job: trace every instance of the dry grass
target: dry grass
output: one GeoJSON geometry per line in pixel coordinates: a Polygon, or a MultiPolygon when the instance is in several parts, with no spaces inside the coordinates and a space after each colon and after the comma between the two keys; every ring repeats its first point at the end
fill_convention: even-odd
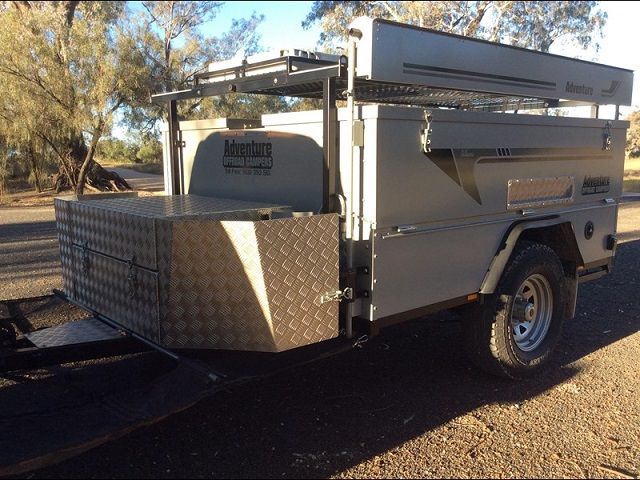
{"type": "MultiPolygon", "coordinates": [[[[17,207],[48,206],[53,206],[53,197],[57,196],[54,189],[45,190],[41,193],[37,193],[31,188],[27,190],[19,191],[8,194],[0,195],[0,207],[14,206],[17,207]]],[[[58,195],[63,195],[66,193],[62,193],[58,195]]]]}
{"type": "Polygon", "coordinates": [[[623,192],[629,192],[640,193],[640,158],[627,158],[625,161],[625,168],[623,184],[623,192]]]}

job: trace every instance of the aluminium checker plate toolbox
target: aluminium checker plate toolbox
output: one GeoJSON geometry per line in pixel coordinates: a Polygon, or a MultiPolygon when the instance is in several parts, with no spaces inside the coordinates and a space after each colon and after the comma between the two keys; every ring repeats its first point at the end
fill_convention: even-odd
{"type": "Polygon", "coordinates": [[[190,195],[123,198],[60,197],[54,200],[65,291],[71,299],[164,347],[280,352],[338,336],[338,303],[321,303],[322,294],[338,290],[338,217],[334,214],[271,219],[271,212],[287,208],[279,205],[190,195]]]}

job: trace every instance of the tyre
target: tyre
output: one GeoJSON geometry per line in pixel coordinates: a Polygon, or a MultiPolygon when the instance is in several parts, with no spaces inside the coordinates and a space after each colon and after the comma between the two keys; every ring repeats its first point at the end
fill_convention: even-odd
{"type": "Polygon", "coordinates": [[[478,305],[474,314],[468,316],[465,322],[465,334],[471,359],[482,369],[490,373],[509,378],[523,378],[538,372],[549,359],[560,337],[566,302],[566,282],[562,264],[553,250],[546,245],[530,242],[520,242],[514,250],[494,294],[486,296],[482,305],[478,305]]]}

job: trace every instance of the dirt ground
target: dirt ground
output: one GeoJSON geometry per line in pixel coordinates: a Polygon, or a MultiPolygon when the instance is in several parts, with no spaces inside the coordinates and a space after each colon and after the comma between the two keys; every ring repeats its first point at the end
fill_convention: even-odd
{"type": "MultiPolygon", "coordinates": [[[[566,323],[561,344],[548,371],[532,380],[512,382],[487,376],[474,369],[460,352],[461,325],[452,314],[444,313],[384,330],[380,336],[352,351],[278,375],[233,388],[206,399],[183,412],[66,461],[32,473],[37,478],[221,477],[226,478],[390,478],[422,477],[527,478],[640,478],[640,273],[640,201],[621,205],[618,230],[621,241],[612,275],[581,286],[576,318],[566,323]]],[[[28,388],[37,399],[46,387],[27,375],[17,375],[0,383],[0,400],[6,386],[28,388]]],[[[127,370],[103,381],[127,383],[127,370]]],[[[93,383],[100,382],[100,362],[90,370],[93,383]]],[[[84,367],[76,366],[63,373],[70,378],[84,367]]],[[[83,388],[75,381],[73,391],[83,388]]],[[[44,374],[57,375],[55,369],[44,374]]],[[[6,246],[7,235],[0,240],[6,246]]]]}

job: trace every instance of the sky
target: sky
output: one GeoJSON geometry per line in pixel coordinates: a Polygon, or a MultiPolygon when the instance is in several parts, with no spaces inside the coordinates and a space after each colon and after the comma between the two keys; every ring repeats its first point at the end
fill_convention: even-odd
{"type": "MultiPolygon", "coordinates": [[[[253,12],[264,15],[265,19],[258,30],[262,38],[262,45],[265,50],[275,50],[285,47],[293,47],[315,51],[320,32],[317,24],[305,31],[301,25],[311,8],[312,2],[302,1],[231,1],[224,4],[216,18],[206,26],[205,32],[215,34],[229,30],[233,18],[248,17],[253,12]]],[[[635,77],[633,102],[636,108],[640,108],[640,51],[635,46],[631,36],[637,29],[640,16],[640,1],[605,1],[600,3],[600,8],[608,13],[608,20],[603,32],[603,38],[599,40],[600,46],[599,53],[592,50],[585,51],[556,42],[552,47],[551,53],[588,60],[638,71],[635,77]]]]}
{"type": "Polygon", "coordinates": [[[232,19],[237,18],[248,17],[254,12],[265,15],[265,19],[260,26],[258,30],[262,38],[262,45],[265,50],[276,50],[285,47],[292,47],[310,50],[316,50],[316,46],[320,33],[320,28],[316,25],[305,31],[300,25],[310,11],[313,2],[307,1],[228,1],[223,5],[215,19],[206,25],[204,31],[216,36],[229,30],[231,26],[232,19]]]}

